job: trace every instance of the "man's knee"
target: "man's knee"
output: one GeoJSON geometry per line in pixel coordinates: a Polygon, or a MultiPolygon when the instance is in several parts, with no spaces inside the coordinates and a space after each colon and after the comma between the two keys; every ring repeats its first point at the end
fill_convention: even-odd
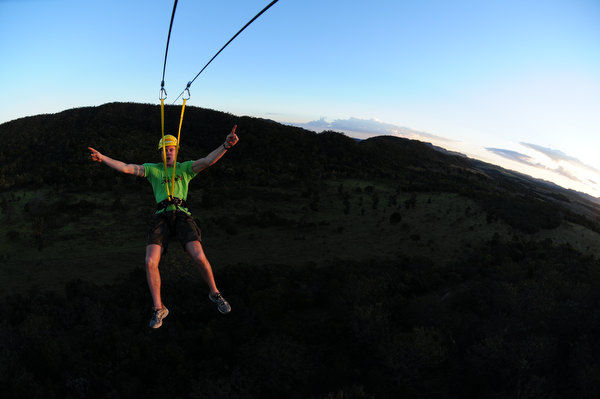
{"type": "Polygon", "coordinates": [[[186,244],[186,249],[188,253],[192,258],[195,261],[199,263],[207,263],[207,259],[203,250],[201,243],[198,241],[191,241],[186,244]]]}
{"type": "Polygon", "coordinates": [[[155,256],[147,256],[145,260],[146,268],[151,269],[157,269],[160,261],[160,258],[155,256]]]}
{"type": "Polygon", "coordinates": [[[204,253],[200,253],[202,254],[196,254],[193,258],[195,262],[204,266],[208,266],[209,264],[208,260],[204,253]]]}
{"type": "Polygon", "coordinates": [[[158,268],[161,256],[161,252],[162,248],[160,246],[156,246],[158,247],[156,248],[149,247],[146,252],[145,264],[148,269],[154,269],[158,268]]]}

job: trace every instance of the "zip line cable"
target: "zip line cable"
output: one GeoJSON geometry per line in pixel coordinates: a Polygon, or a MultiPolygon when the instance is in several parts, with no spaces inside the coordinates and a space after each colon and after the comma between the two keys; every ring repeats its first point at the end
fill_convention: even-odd
{"type": "Polygon", "coordinates": [[[198,77],[208,66],[230,43],[243,31],[253,22],[258,18],[265,12],[273,5],[279,0],[274,0],[269,4],[261,11],[255,16],[247,23],[216,53],[192,80],[188,82],[186,87],[178,96],[173,103],[174,104],[187,90],[189,95],[189,89],[191,85],[198,77]]]}
{"type": "Polygon", "coordinates": [[[166,65],[169,45],[171,32],[174,18],[178,1],[179,0],[174,0],[172,15],[171,17],[167,40],[164,60],[162,76],[161,85],[161,89],[160,96],[162,97],[163,91],[166,99],[166,92],[164,88],[165,78],[166,65]]]}
{"type": "MultiPolygon", "coordinates": [[[[167,58],[171,32],[172,28],[178,0],[174,0],[173,9],[169,29],[166,47],[160,91],[159,96],[161,103],[161,137],[164,169],[166,178],[168,179],[167,163],[166,158],[166,151],[164,130],[164,101],[167,97],[167,93],[164,87],[164,82],[167,58]]],[[[176,164],[177,154],[179,147],[179,133],[178,138],[177,149],[175,155],[175,162],[173,166],[173,182],[172,189],[169,190],[168,180],[166,186],[167,196],[170,202],[173,198],[174,184],[174,179],[176,164]]],[[[184,99],[181,118],[183,118],[183,114],[185,107],[185,99],[184,99]]],[[[181,129],[181,122],[180,124],[180,131],[181,129]]]]}
{"type": "Polygon", "coordinates": [[[159,97],[161,102],[161,128],[162,140],[161,138],[164,169],[166,180],[166,185],[167,197],[170,202],[174,200],[174,194],[175,172],[177,165],[177,158],[180,145],[180,136],[183,118],[186,102],[190,97],[189,89],[191,85],[216,57],[243,31],[273,5],[279,0],[274,0],[270,3],[247,23],[220,49],[200,71],[192,80],[188,82],[186,87],[175,100],[173,104],[187,92],[187,97],[183,96],[183,101],[180,120],[173,166],[171,182],[171,186],[169,190],[168,170],[166,156],[166,142],[164,132],[164,100],[168,97],[164,87],[164,83],[168,50],[171,32],[177,4],[178,0],[174,0],[174,4],[170,23],[166,47],[161,84],[161,88],[159,97]]]}

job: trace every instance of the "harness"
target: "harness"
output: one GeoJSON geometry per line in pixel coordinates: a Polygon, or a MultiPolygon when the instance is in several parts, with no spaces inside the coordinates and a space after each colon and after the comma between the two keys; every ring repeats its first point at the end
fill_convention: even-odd
{"type": "Polygon", "coordinates": [[[187,202],[184,200],[180,198],[174,197],[169,198],[171,199],[166,199],[157,204],[157,209],[156,207],[157,212],[160,211],[165,211],[169,205],[175,205],[176,209],[179,210],[179,208],[188,208],[187,206],[187,202]]]}

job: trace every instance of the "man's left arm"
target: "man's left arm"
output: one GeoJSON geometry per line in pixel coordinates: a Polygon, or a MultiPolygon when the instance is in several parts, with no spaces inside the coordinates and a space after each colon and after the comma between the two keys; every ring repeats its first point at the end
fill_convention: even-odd
{"type": "Polygon", "coordinates": [[[239,139],[235,132],[237,125],[235,125],[232,130],[230,134],[226,137],[225,143],[223,144],[203,158],[197,160],[193,162],[192,167],[193,172],[197,173],[207,168],[215,163],[231,148],[236,145],[239,139]]]}

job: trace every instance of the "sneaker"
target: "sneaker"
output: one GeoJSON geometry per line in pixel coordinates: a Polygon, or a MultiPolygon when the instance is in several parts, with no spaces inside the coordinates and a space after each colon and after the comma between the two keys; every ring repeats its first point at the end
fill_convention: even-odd
{"type": "Polygon", "coordinates": [[[223,297],[220,293],[215,293],[217,294],[209,294],[209,299],[213,302],[217,304],[218,311],[223,314],[227,314],[231,311],[231,307],[229,304],[223,297]]]}
{"type": "Polygon", "coordinates": [[[163,319],[169,314],[169,312],[165,305],[163,304],[162,308],[158,309],[157,308],[153,308],[153,315],[151,321],[150,319],[149,327],[155,329],[161,327],[163,319]]]}

